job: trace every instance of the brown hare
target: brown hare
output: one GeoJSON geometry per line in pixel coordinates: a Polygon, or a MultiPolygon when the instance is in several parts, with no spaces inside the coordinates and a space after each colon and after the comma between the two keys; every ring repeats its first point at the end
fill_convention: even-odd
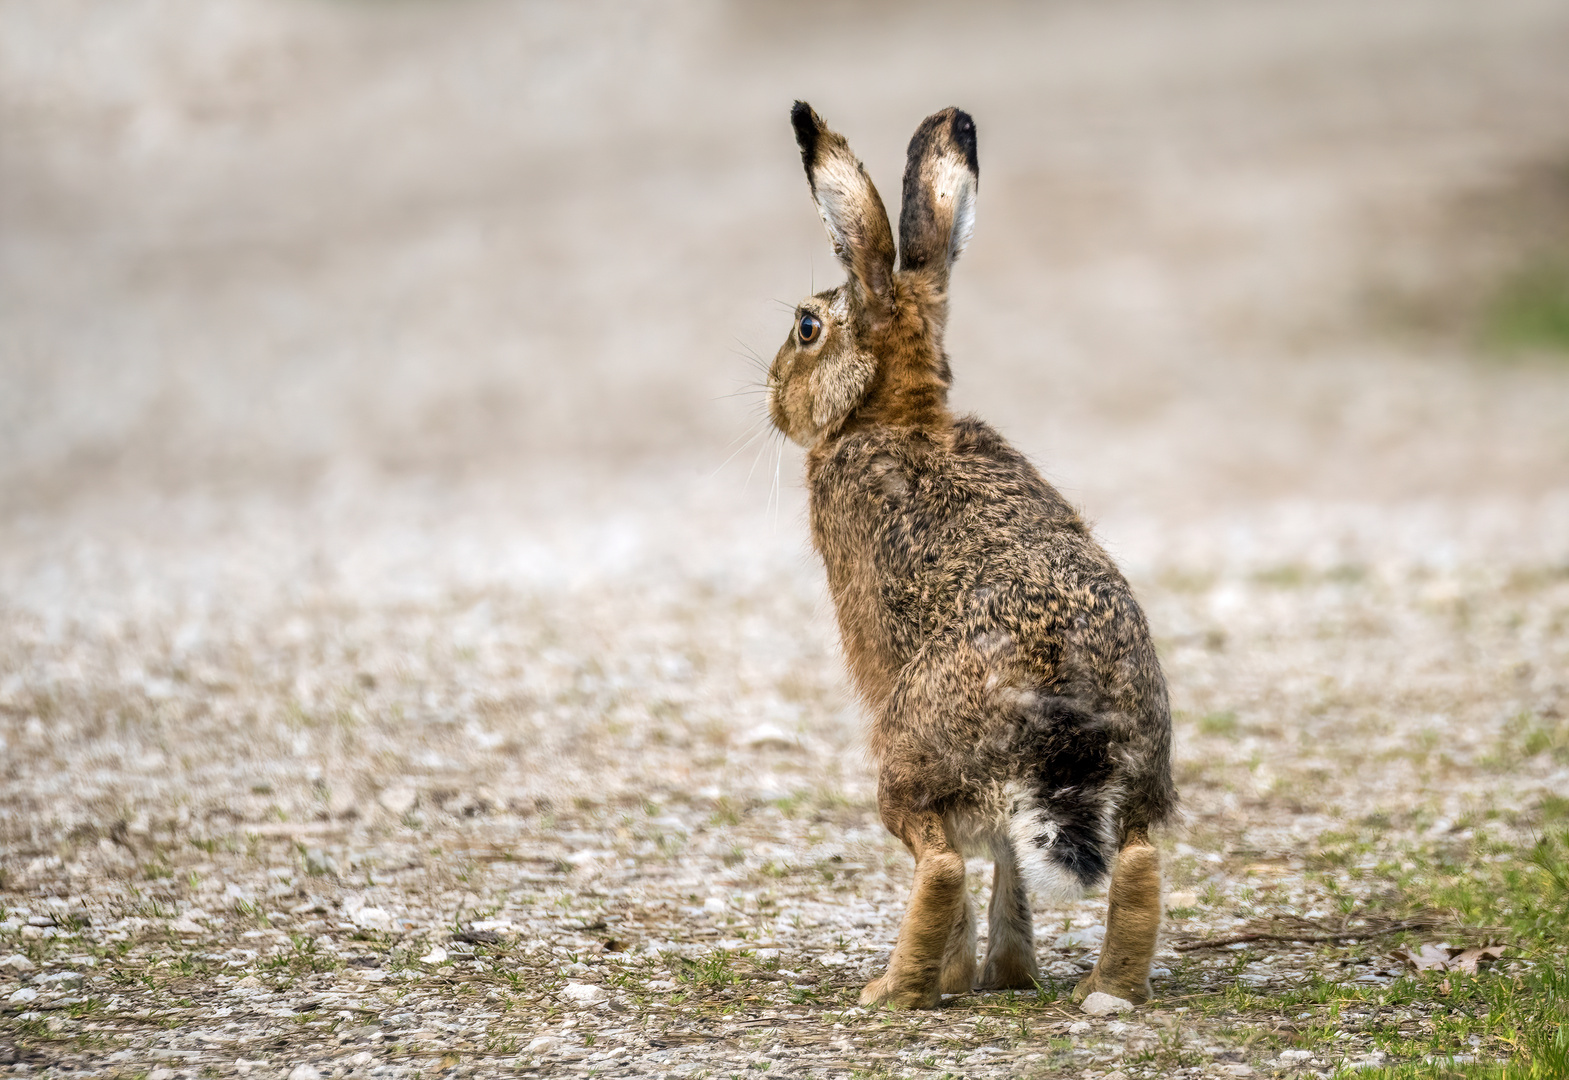
{"type": "Polygon", "coordinates": [[[1026,881],[1058,899],[1073,896],[1111,874],[1106,932],[1100,958],[1074,995],[1103,991],[1137,1003],[1145,1001],[1160,915],[1159,861],[1148,831],[1174,814],[1168,695],[1145,619],[1122,575],[1077,514],[1024,457],[982,421],[949,413],[950,368],[943,343],[950,268],[970,237],[979,175],[972,117],[952,107],[925,119],[909,144],[897,251],[884,205],[860,161],[805,102],[790,113],[812,194],[848,281],[804,300],[768,374],[770,418],[785,435],[805,448],[812,538],[823,559],[852,680],[871,715],[880,817],[916,859],[912,893],[887,972],[864,987],[862,1003],[934,1008],[944,993],[1033,986],[1039,979],[1026,881]],[[975,919],[966,890],[965,853],[995,859],[987,951],[977,979],[975,919]]]}

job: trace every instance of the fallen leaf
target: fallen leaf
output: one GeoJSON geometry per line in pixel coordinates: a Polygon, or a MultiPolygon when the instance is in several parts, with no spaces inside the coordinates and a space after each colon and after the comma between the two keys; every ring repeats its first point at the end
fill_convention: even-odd
{"type": "Polygon", "coordinates": [[[1477,973],[1480,964],[1495,961],[1502,958],[1505,946],[1457,947],[1442,943],[1438,944],[1428,943],[1415,950],[1409,949],[1395,950],[1394,957],[1405,961],[1418,971],[1459,971],[1465,973],[1477,973]]]}

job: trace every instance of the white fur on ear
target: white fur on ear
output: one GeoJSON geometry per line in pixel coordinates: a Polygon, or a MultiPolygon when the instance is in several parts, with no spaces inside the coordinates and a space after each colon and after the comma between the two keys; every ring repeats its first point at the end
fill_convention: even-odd
{"type": "Polygon", "coordinates": [[[820,429],[825,428],[848,413],[862,399],[875,372],[875,365],[871,357],[858,351],[848,350],[843,353],[819,364],[810,377],[812,421],[820,429]]]}
{"type": "Polygon", "coordinates": [[[947,261],[951,267],[970,241],[974,229],[976,187],[974,175],[960,163],[950,160],[944,162],[938,176],[938,198],[951,201],[953,222],[949,240],[947,261]]]}
{"type": "Polygon", "coordinates": [[[839,155],[830,155],[816,166],[812,174],[814,199],[836,255],[842,259],[849,256],[849,226],[853,224],[858,201],[864,201],[868,183],[863,173],[853,160],[839,155]]]}

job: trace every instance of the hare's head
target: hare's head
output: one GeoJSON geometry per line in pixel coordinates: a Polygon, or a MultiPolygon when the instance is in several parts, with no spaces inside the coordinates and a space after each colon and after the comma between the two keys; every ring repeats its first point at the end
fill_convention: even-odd
{"type": "Polygon", "coordinates": [[[770,412],[774,424],[795,442],[809,447],[855,420],[910,426],[946,420],[946,398],[951,377],[942,342],[949,270],[971,235],[978,178],[975,129],[971,116],[953,107],[932,115],[919,126],[909,146],[900,219],[898,263],[889,218],[869,176],[842,136],[830,130],[805,102],[795,102],[791,117],[811,190],[835,253],[849,274],[844,284],[805,299],[796,308],[793,328],[769,370],[770,412]]]}

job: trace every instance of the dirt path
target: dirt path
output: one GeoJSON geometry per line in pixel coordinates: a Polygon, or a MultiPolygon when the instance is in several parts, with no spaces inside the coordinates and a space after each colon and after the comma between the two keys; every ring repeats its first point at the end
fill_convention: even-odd
{"type": "Polygon", "coordinates": [[[1479,287],[1569,220],[1559,189],[1569,24],[1559,5],[1195,6],[983,8],[958,28],[936,7],[893,21],[826,8],[803,18],[865,45],[867,65],[851,72],[786,15],[700,3],[637,16],[488,4],[368,8],[231,4],[223,15],[130,4],[116,18],[37,3],[0,7],[0,317],[0,1070],[136,1075],[831,1075],[1152,1077],[1305,1074],[1459,1054],[1494,1062],[1521,1056],[1495,999],[1565,947],[1538,915],[1569,791],[1569,368],[1551,358],[1499,361],[1459,330],[1479,287]],[[912,124],[953,97],[982,120],[982,210],[976,243],[957,273],[952,351],[962,403],[991,417],[1088,510],[1145,602],[1172,686],[1186,827],[1164,838],[1169,914],[1153,1005],[1124,1016],[1085,1018],[1065,995],[1093,958],[1103,900],[1036,912],[1045,983],[1038,995],[967,995],[926,1016],[862,1012],[855,993],[886,959],[910,874],[907,856],[882,830],[795,479],[799,456],[758,442],[721,468],[747,407],[719,397],[747,373],[733,338],[768,355],[784,326],[770,305],[831,272],[782,117],[799,93],[849,133],[887,193],[912,124]],[[1438,942],[1515,946],[1481,976],[1412,975],[1396,948],[1438,942]]]}

